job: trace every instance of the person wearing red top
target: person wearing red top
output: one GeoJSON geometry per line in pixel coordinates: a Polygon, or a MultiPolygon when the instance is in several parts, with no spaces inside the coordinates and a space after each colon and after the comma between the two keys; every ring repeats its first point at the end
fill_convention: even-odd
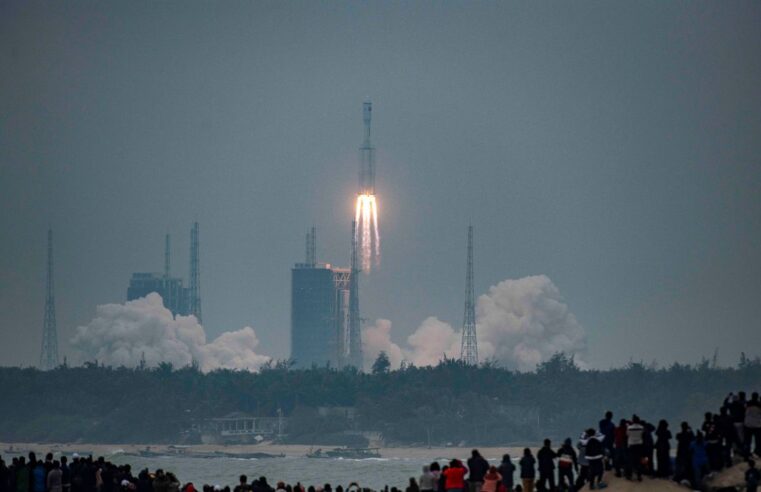
{"type": "Polygon", "coordinates": [[[445,479],[445,488],[447,492],[462,492],[465,487],[465,482],[464,478],[468,471],[466,467],[458,460],[455,459],[450,462],[450,467],[443,472],[445,479]]]}

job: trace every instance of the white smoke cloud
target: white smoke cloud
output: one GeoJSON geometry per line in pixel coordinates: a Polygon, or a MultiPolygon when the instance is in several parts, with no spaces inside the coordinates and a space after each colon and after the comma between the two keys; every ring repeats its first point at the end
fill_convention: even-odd
{"type": "Polygon", "coordinates": [[[416,366],[423,367],[436,365],[445,357],[450,359],[459,357],[461,333],[455,331],[452,326],[434,317],[428,317],[407,340],[410,349],[406,351],[406,359],[416,366]]]}
{"type": "Polygon", "coordinates": [[[400,367],[403,356],[401,348],[390,340],[391,322],[385,319],[377,319],[375,324],[367,327],[362,330],[362,337],[364,364],[366,369],[369,369],[382,351],[388,355],[392,370],[400,367]]]}
{"type": "Polygon", "coordinates": [[[239,330],[224,333],[208,344],[204,329],[193,316],[174,316],[163,304],[162,298],[156,293],[122,304],[109,304],[97,306],[96,316],[88,325],[77,327],[77,332],[70,344],[81,361],[95,360],[106,365],[133,367],[139,365],[143,356],[149,368],[167,361],[177,367],[183,367],[195,362],[203,372],[221,368],[232,369],[256,370],[271,359],[267,356],[256,353],[259,342],[252,327],[245,327],[239,330]]]}
{"type": "Polygon", "coordinates": [[[480,360],[493,359],[507,367],[524,371],[534,369],[537,364],[550,358],[555,353],[560,352],[576,356],[576,361],[583,365],[587,347],[585,331],[564,302],[557,287],[546,275],[537,275],[514,280],[505,280],[490,288],[488,293],[479,297],[476,311],[479,354],[480,360]]]}
{"type": "MultiPolygon", "coordinates": [[[[583,366],[586,352],[586,333],[563,301],[558,289],[547,276],[539,275],[513,280],[505,280],[494,286],[477,300],[476,312],[479,355],[480,361],[493,360],[504,367],[524,371],[533,370],[537,364],[550,358],[554,353],[561,352],[575,356],[577,362],[583,366]]],[[[407,339],[407,345],[403,348],[391,340],[391,321],[381,319],[363,331],[363,342],[366,367],[370,367],[381,350],[388,354],[393,368],[398,368],[403,359],[417,366],[437,365],[444,357],[457,358],[460,354],[461,331],[455,331],[450,324],[441,321],[434,317],[428,317],[407,339]]]]}

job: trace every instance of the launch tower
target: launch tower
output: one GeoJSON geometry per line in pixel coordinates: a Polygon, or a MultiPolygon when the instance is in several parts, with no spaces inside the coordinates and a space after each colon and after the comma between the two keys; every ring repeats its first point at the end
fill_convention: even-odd
{"type": "Polygon", "coordinates": [[[348,363],[358,369],[362,369],[361,321],[359,307],[359,273],[356,229],[357,225],[356,221],[352,221],[351,266],[349,293],[349,358],[348,363]]]}
{"type": "Polygon", "coordinates": [[[468,227],[467,246],[466,287],[466,297],[464,309],[464,318],[461,345],[461,360],[467,365],[478,365],[478,355],[475,316],[474,285],[473,260],[473,229],[472,225],[468,227]]]}
{"type": "Polygon", "coordinates": [[[53,242],[52,229],[49,229],[47,236],[47,262],[46,295],[43,331],[40,359],[40,368],[44,370],[52,370],[58,366],[58,355],[57,332],[55,309],[53,267],[53,242]]]}
{"type": "Polygon", "coordinates": [[[200,291],[199,238],[199,223],[194,221],[190,234],[190,284],[189,288],[190,306],[190,314],[194,315],[200,324],[202,324],[202,315],[200,291]]]}

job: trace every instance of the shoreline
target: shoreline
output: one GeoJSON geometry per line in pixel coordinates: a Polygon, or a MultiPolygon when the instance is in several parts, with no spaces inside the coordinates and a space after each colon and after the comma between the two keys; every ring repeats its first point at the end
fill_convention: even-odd
{"type": "MultiPolygon", "coordinates": [[[[333,445],[313,445],[265,443],[245,445],[220,445],[204,444],[182,445],[159,444],[85,443],[45,443],[23,442],[0,442],[0,455],[5,455],[10,453],[25,454],[33,450],[38,456],[51,452],[70,455],[76,452],[81,455],[87,455],[91,453],[94,457],[136,454],[148,448],[152,452],[178,457],[203,458],[203,456],[193,456],[194,453],[220,453],[220,458],[236,458],[236,454],[242,455],[256,453],[269,454],[276,458],[283,454],[285,458],[303,458],[312,450],[320,448],[327,450],[337,447],[333,445]]],[[[513,443],[504,447],[457,446],[447,447],[404,447],[392,446],[379,448],[380,456],[385,459],[432,460],[457,458],[461,459],[469,457],[472,449],[478,449],[487,460],[500,460],[503,454],[508,453],[514,458],[520,456],[524,447],[529,447],[533,450],[538,449],[537,445],[522,446],[513,443]]]]}

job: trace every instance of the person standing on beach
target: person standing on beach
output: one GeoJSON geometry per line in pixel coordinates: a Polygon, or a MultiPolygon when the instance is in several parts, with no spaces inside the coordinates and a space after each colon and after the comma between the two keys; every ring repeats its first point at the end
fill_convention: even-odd
{"type": "Polygon", "coordinates": [[[51,461],[51,469],[48,473],[46,479],[46,486],[47,492],[62,492],[63,487],[62,484],[62,472],[58,461],[51,461]]]}
{"type": "Polygon", "coordinates": [[[589,479],[589,463],[586,457],[586,447],[587,441],[586,436],[586,432],[582,432],[576,447],[577,448],[579,469],[575,485],[576,490],[580,490],[589,479]]]}
{"type": "Polygon", "coordinates": [[[571,439],[567,437],[558,452],[558,465],[559,485],[560,491],[566,491],[573,492],[574,488],[574,471],[578,471],[578,461],[576,452],[573,447],[571,439]]]}
{"type": "Polygon", "coordinates": [[[423,466],[423,472],[419,479],[419,487],[421,492],[434,492],[436,488],[436,480],[433,474],[431,473],[429,464],[428,465],[423,466]]]}
{"type": "Polygon", "coordinates": [[[431,474],[433,478],[433,485],[432,490],[435,492],[443,492],[440,485],[441,477],[441,471],[440,466],[438,462],[434,461],[429,465],[429,469],[431,474]]]}
{"type": "Polygon", "coordinates": [[[607,470],[611,470],[614,453],[614,447],[615,431],[616,427],[613,421],[613,411],[607,411],[603,419],[599,422],[598,426],[600,433],[604,435],[603,444],[606,456],[605,469],[607,470]]]}
{"type": "Polygon", "coordinates": [[[632,473],[637,475],[637,480],[642,481],[644,449],[644,439],[643,435],[645,430],[638,416],[634,415],[631,423],[627,429],[627,438],[628,446],[627,450],[629,458],[629,465],[632,473]]]}
{"type": "Polygon", "coordinates": [[[42,461],[37,461],[36,465],[33,466],[32,471],[32,492],[46,492],[46,484],[47,472],[44,465],[42,461]]]}
{"type": "Polygon", "coordinates": [[[677,443],[676,462],[676,468],[674,477],[675,481],[680,482],[685,479],[692,480],[692,470],[690,454],[691,445],[694,439],[694,434],[687,422],[681,422],[681,430],[676,436],[677,443]]]}
{"type": "Polygon", "coordinates": [[[71,492],[71,471],[68,465],[67,456],[61,456],[60,462],[61,466],[62,478],[62,488],[63,492],[71,492]]]}
{"type": "Polygon", "coordinates": [[[586,433],[587,440],[585,448],[585,454],[589,469],[589,479],[590,489],[600,488],[604,488],[606,484],[602,481],[604,470],[603,460],[604,454],[603,441],[604,437],[596,432],[594,428],[589,428],[586,433]]]}
{"type": "Polygon", "coordinates": [[[728,405],[733,424],[735,428],[736,451],[741,454],[744,454],[745,444],[745,438],[744,427],[746,404],[745,392],[741,391],[737,395],[731,394],[727,397],[729,401],[728,405]]]}
{"type": "Polygon", "coordinates": [[[537,488],[542,491],[546,490],[555,491],[555,466],[554,461],[557,455],[551,448],[551,443],[550,439],[545,439],[542,447],[538,452],[537,457],[539,472],[539,479],[537,483],[537,488]]]}
{"type": "Polygon", "coordinates": [[[694,489],[699,489],[700,487],[707,468],[708,460],[703,434],[699,431],[696,435],[695,439],[690,446],[691,459],[692,463],[693,479],[692,485],[694,489]]]}
{"type": "Polygon", "coordinates": [[[483,492],[498,492],[502,477],[495,466],[491,466],[487,472],[484,476],[484,480],[480,490],[483,492]]]}
{"type": "Polygon", "coordinates": [[[502,478],[502,484],[504,487],[506,492],[513,492],[514,482],[514,473],[516,469],[515,465],[512,462],[511,458],[509,454],[503,455],[502,460],[499,466],[498,471],[502,478]]]}
{"type": "Polygon", "coordinates": [[[745,435],[745,451],[747,455],[755,454],[761,456],[761,403],[758,392],[754,392],[746,407],[744,423],[745,435]]]}
{"type": "Polygon", "coordinates": [[[469,492],[480,492],[484,479],[484,477],[489,468],[489,464],[481,455],[477,449],[473,449],[471,455],[467,462],[467,466],[470,471],[468,479],[469,492]]]}
{"type": "MultiPolygon", "coordinates": [[[[446,479],[445,474],[449,467],[448,465],[445,465],[439,474],[438,491],[439,492],[446,492],[446,479]]],[[[438,463],[435,464],[438,465],[438,463]]]]}
{"type": "Polygon", "coordinates": [[[625,471],[627,476],[630,474],[626,471],[628,462],[627,455],[627,439],[626,435],[628,424],[627,419],[621,419],[614,432],[614,447],[613,464],[616,477],[622,477],[625,471]]]}
{"type": "Polygon", "coordinates": [[[656,437],[657,439],[655,445],[656,450],[657,468],[656,477],[665,478],[671,476],[670,441],[672,437],[667,421],[662,419],[659,422],[656,432],[656,437]]]}
{"type": "Polygon", "coordinates": [[[519,463],[520,467],[520,475],[522,482],[524,492],[534,492],[534,486],[536,475],[535,467],[536,461],[529,448],[525,448],[523,455],[519,463]]]}
{"type": "Polygon", "coordinates": [[[234,492],[250,492],[251,490],[249,483],[248,485],[247,476],[244,474],[239,476],[239,484],[234,488],[234,492]]]}
{"type": "Polygon", "coordinates": [[[469,472],[458,459],[453,459],[450,463],[450,465],[442,474],[445,480],[445,490],[448,492],[464,492],[465,486],[465,475],[469,472]]]}

